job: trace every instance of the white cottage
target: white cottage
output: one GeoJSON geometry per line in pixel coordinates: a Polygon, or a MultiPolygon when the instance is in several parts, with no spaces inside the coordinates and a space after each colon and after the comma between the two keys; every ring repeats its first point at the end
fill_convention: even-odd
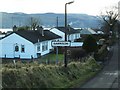
{"type": "MultiPolygon", "coordinates": [[[[67,40],[70,40],[68,41],[74,42],[75,39],[81,38],[80,35],[80,31],[78,30],[76,30],[70,27],[68,27],[67,30],[67,40]]],[[[50,31],[62,37],[62,41],[66,40],[65,39],[65,27],[57,27],[50,29],[50,31]]]]}
{"type": "Polygon", "coordinates": [[[53,40],[57,40],[61,39],[61,37],[47,30],[41,32],[40,30],[31,31],[29,30],[22,30],[20,31],[12,32],[12,33],[6,36],[2,39],[0,41],[0,58],[22,58],[26,59],[37,58],[40,56],[42,56],[49,53],[53,47],[52,48],[51,43],[53,40]]]}

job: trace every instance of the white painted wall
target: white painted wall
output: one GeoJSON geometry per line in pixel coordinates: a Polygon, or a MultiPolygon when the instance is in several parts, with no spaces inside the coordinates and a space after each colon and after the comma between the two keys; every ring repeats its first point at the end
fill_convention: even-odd
{"type": "Polygon", "coordinates": [[[2,58],[2,40],[0,40],[0,55],[2,58]]]}
{"type": "Polygon", "coordinates": [[[64,41],[65,39],[65,34],[61,31],[55,28],[51,28],[53,29],[50,29],[50,31],[57,35],[61,36],[62,37],[61,41],[64,41]]]}
{"type": "Polygon", "coordinates": [[[20,56],[20,58],[31,58],[31,54],[33,57],[34,58],[38,57],[37,56],[35,52],[35,48],[34,44],[29,41],[14,33],[6,37],[0,41],[0,46],[3,48],[0,48],[0,51],[3,53],[1,54],[0,55],[1,58],[5,57],[6,54],[6,58],[12,58],[20,56]],[[19,47],[19,51],[17,53],[14,51],[14,47],[16,43],[19,47]],[[25,53],[21,52],[21,45],[25,45],[25,52],[23,52],[25,53]]]}
{"type": "Polygon", "coordinates": [[[51,41],[53,40],[49,40],[47,41],[46,41],[36,43],[35,46],[35,53],[38,54],[36,53],[41,53],[41,57],[42,56],[49,53],[51,51],[49,50],[53,48],[51,45],[51,41]],[[48,49],[46,51],[42,51],[42,46],[44,42],[47,42],[48,44],[48,49]],[[40,45],[40,51],[37,51],[37,44],[39,43],[40,45]]]}
{"type": "Polygon", "coordinates": [[[41,43],[41,48],[42,46],[44,44],[42,43],[47,43],[48,49],[44,51],[43,52],[42,48],[41,49],[42,52],[41,53],[42,56],[49,53],[50,50],[49,47],[50,49],[49,45],[49,41],[44,41],[41,43]]]}
{"type": "MultiPolygon", "coordinates": [[[[42,56],[49,53],[51,48],[52,49],[55,47],[52,47],[51,42],[54,40],[50,40],[41,42],[35,43],[37,44],[33,44],[33,43],[18,35],[14,33],[10,35],[1,40],[0,41],[0,52],[1,50],[0,54],[0,58],[5,58],[6,55],[6,58],[13,58],[18,57],[22,58],[31,59],[31,56],[33,56],[33,58],[37,58],[37,53],[40,53],[41,55],[42,56]],[[44,42],[48,42],[47,43],[48,45],[48,49],[44,51],[42,51],[42,46],[44,42]],[[24,53],[22,52],[21,51],[21,45],[24,45],[25,47],[25,51],[24,53]],[[19,51],[17,52],[15,52],[15,47],[16,43],[19,47],[19,51]],[[37,48],[38,43],[39,43],[40,45],[40,51],[37,50],[37,48]]],[[[56,40],[61,40],[59,39],[53,39],[56,40]]]]}
{"type": "Polygon", "coordinates": [[[81,38],[80,35],[80,33],[74,33],[76,34],[72,34],[68,36],[68,40],[71,40],[69,41],[74,42],[75,39],[81,38]]]}
{"type": "MultiPolygon", "coordinates": [[[[50,31],[62,37],[61,41],[64,41],[65,39],[65,34],[61,31],[55,28],[52,28],[50,31]]],[[[70,40],[72,42],[76,39],[80,38],[80,33],[77,33],[73,34],[67,35],[67,40],[70,40]],[[77,34],[77,38],[76,36],[77,34]]]]}
{"type": "Polygon", "coordinates": [[[78,47],[76,46],[82,47],[83,43],[84,42],[71,42],[71,47],[78,47]]]}

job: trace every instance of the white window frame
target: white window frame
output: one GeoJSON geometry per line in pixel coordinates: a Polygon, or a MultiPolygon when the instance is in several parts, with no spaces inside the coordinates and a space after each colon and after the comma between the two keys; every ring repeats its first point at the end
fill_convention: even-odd
{"type": "Polygon", "coordinates": [[[37,51],[39,52],[41,48],[40,46],[41,46],[39,42],[37,45],[37,51]]]}
{"type": "Polygon", "coordinates": [[[47,42],[43,42],[42,45],[42,52],[46,51],[47,49],[48,51],[48,42],[46,41],[47,42]]]}

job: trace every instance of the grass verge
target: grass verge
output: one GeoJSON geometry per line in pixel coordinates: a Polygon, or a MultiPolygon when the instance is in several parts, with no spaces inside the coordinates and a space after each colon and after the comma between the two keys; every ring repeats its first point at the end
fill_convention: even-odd
{"type": "Polygon", "coordinates": [[[31,64],[24,66],[16,65],[16,67],[12,67],[10,68],[9,66],[2,68],[2,84],[4,88],[37,88],[71,88],[77,86],[77,84],[80,85],[84,82],[90,78],[95,75],[95,73],[99,71],[101,67],[97,64],[94,58],[90,57],[86,60],[87,61],[82,63],[80,62],[72,62],[68,64],[67,68],[66,69],[63,65],[61,66],[55,65],[51,65],[35,64],[29,65],[31,64]]]}

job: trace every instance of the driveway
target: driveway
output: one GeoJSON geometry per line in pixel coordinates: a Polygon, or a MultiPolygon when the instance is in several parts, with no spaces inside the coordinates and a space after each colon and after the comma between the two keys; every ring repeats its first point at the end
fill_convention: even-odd
{"type": "MultiPolygon", "coordinates": [[[[97,74],[99,75],[97,75],[92,79],[86,83],[82,86],[79,88],[106,88],[107,90],[107,88],[112,90],[112,88],[118,88],[118,52],[119,50],[117,49],[120,49],[120,45],[118,45],[118,43],[114,45],[113,48],[113,55],[111,59],[110,59],[108,64],[105,64],[107,65],[103,68],[104,69],[97,74]]],[[[120,57],[120,54],[119,55],[120,57]]]]}

